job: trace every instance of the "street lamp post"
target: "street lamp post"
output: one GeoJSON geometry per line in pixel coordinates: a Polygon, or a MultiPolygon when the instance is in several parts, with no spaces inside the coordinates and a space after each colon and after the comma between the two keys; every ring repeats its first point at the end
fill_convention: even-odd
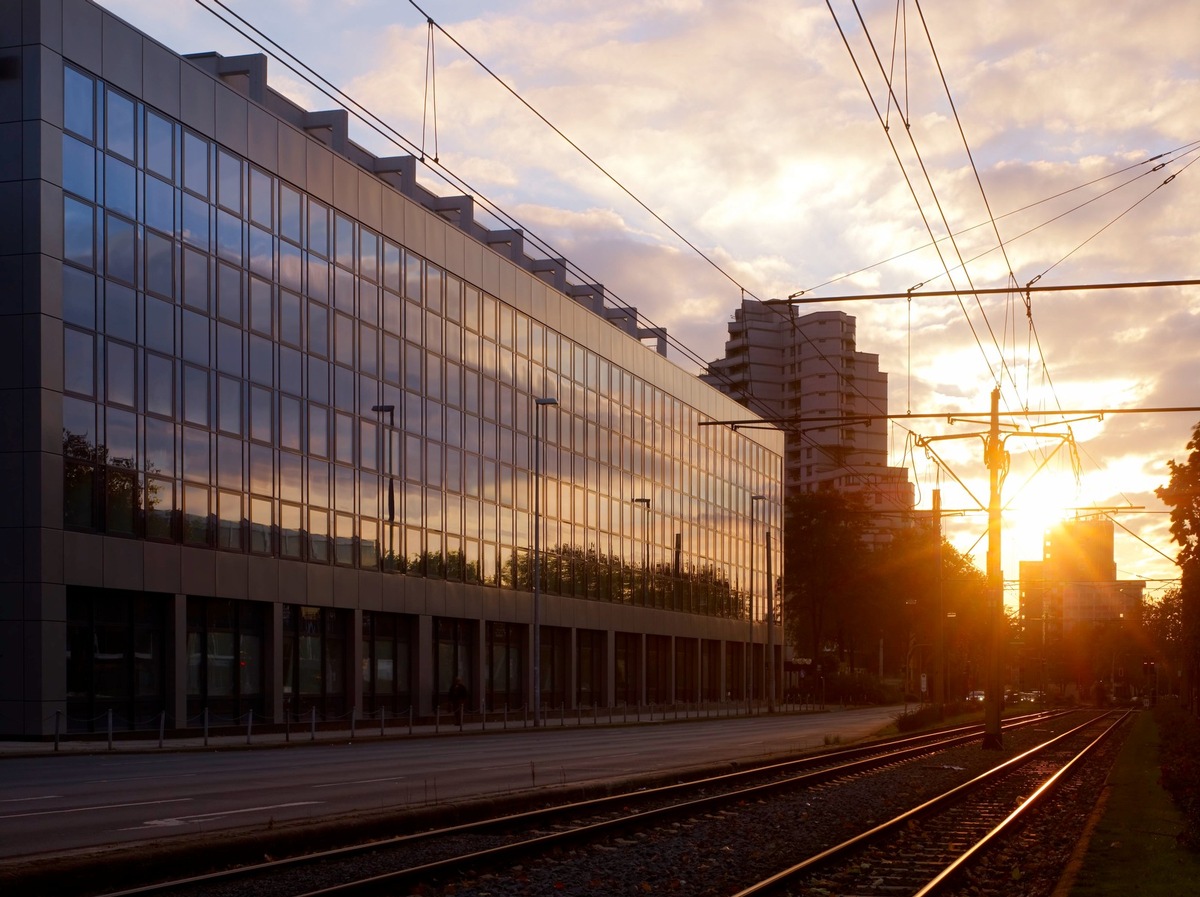
{"type": "Polygon", "coordinates": [[[394,479],[392,473],[392,456],[395,406],[391,404],[380,404],[372,406],[372,411],[378,414],[384,413],[388,414],[388,426],[386,443],[385,472],[388,482],[388,549],[387,553],[388,563],[395,567],[394,545],[395,511],[394,488],[394,479]]]}
{"type": "Polygon", "coordinates": [[[750,576],[748,593],[748,648],[745,666],[746,672],[746,695],[749,713],[753,711],[752,699],[753,687],[752,661],[753,655],[753,621],[754,599],[755,569],[754,559],[756,547],[756,520],[755,501],[766,501],[766,496],[761,494],[755,494],[750,497],[751,509],[750,571],[750,576]]]}
{"type": "Polygon", "coordinates": [[[651,501],[650,497],[639,497],[633,499],[634,503],[644,506],[645,510],[642,529],[643,551],[643,606],[648,605],[649,548],[650,542],[650,532],[649,525],[650,521],[651,501]]]}
{"type": "Polygon", "coordinates": [[[533,546],[532,657],[533,710],[535,728],[541,726],[540,609],[541,521],[541,466],[543,449],[541,421],[545,408],[559,404],[555,397],[536,397],[535,401],[534,418],[534,519],[533,546]]]}

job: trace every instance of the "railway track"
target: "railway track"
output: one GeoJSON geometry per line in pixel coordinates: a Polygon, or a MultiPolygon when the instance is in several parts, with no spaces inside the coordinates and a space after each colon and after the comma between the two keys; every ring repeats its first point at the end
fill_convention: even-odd
{"type": "MultiPolygon", "coordinates": [[[[116,892],[107,897],[159,894],[188,895],[254,894],[275,895],[374,893],[402,894],[418,887],[428,894],[450,887],[457,894],[545,893],[537,870],[548,867],[554,875],[575,865],[596,867],[587,874],[588,889],[601,893],[615,883],[605,879],[640,848],[679,839],[681,843],[697,840],[698,831],[738,831],[750,836],[759,824],[753,817],[781,799],[825,802],[857,783],[901,794],[907,789],[886,784],[887,776],[920,764],[925,785],[942,787],[965,776],[967,767],[937,760],[954,752],[967,752],[972,766],[981,766],[987,755],[977,749],[981,727],[971,727],[830,752],[694,781],[489,819],[435,831],[416,833],[351,847],[116,892]]],[[[684,892],[730,894],[754,878],[721,874],[708,884],[693,877],[708,861],[696,858],[675,878],[694,881],[684,892]]],[[[1009,722],[1005,740],[1042,741],[1045,728],[1064,725],[1051,716],[1038,714],[1009,722]]],[[[652,861],[631,860],[635,869],[617,877],[637,876],[637,865],[652,861]]],[[[688,845],[683,853],[698,858],[702,852],[688,845]]],[[[574,891],[551,881],[551,889],[574,891]]]]}
{"type": "Polygon", "coordinates": [[[1089,758],[1127,721],[1128,713],[1096,716],[1058,736],[1009,759],[969,781],[834,846],[786,868],[736,893],[736,897],[764,897],[768,895],[851,894],[861,897],[905,894],[922,897],[947,893],[994,844],[1023,825],[1060,782],[1089,758]]]}

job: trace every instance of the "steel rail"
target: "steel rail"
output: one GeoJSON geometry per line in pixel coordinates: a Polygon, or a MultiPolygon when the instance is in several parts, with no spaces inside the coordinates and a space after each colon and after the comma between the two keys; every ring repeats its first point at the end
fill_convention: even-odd
{"type": "MultiPolygon", "coordinates": [[[[760,897],[774,893],[803,873],[807,873],[855,850],[859,849],[913,821],[958,800],[1011,773],[1061,742],[1076,735],[1106,718],[1107,715],[1092,718],[1082,724],[1029,749],[997,765],[975,777],[890,819],[784,869],[736,893],[731,897],[760,897]]],[[[977,844],[967,851],[970,857],[959,857],[954,872],[946,876],[947,881],[960,871],[983,848],[977,844]]],[[[1090,743],[1083,753],[1088,752],[1128,716],[1128,711],[1104,732],[1104,736],[1090,743]]],[[[1047,783],[1060,779],[1064,765],[1034,793],[1040,797],[1048,792],[1047,783]]],[[[996,836],[990,831],[985,840],[989,843],[996,836]]],[[[1074,766],[1079,754],[1067,766],[1074,766]]],[[[945,883],[939,882],[936,887],[941,888],[945,883]]]]}
{"type": "Polygon", "coordinates": [[[1092,754],[1128,718],[1132,711],[1126,711],[1098,736],[1047,779],[1025,800],[1002,821],[970,847],[964,851],[949,865],[917,892],[913,897],[928,897],[941,892],[985,849],[1008,832],[1019,821],[1024,821],[1029,813],[1040,804],[1083,759],[1092,754]]]}
{"type": "MultiPolygon", "coordinates": [[[[539,837],[405,869],[310,893],[319,894],[349,893],[354,890],[426,876],[470,861],[493,860],[504,852],[528,851],[556,840],[585,837],[609,827],[625,826],[671,813],[693,811],[706,803],[732,800],[774,788],[815,783],[973,741],[984,731],[982,724],[969,724],[944,730],[894,738],[746,768],[710,776],[513,813],[351,845],[106,893],[99,897],[143,897],[276,874],[301,867],[447,838],[546,822],[566,816],[601,812],[628,806],[634,800],[643,803],[716,786],[735,785],[739,781],[771,775],[791,776],[783,780],[740,787],[724,793],[693,799],[539,837]]],[[[1014,729],[1056,718],[1056,712],[1037,712],[1007,719],[1006,728],[1014,729]]]]}

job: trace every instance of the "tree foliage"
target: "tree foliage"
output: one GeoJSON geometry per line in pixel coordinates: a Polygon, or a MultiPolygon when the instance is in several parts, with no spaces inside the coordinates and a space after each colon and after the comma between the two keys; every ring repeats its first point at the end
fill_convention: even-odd
{"type": "Polygon", "coordinates": [[[810,651],[814,660],[820,657],[827,640],[836,632],[839,646],[847,635],[848,617],[853,609],[861,574],[866,565],[867,548],[863,540],[866,517],[861,497],[829,490],[797,494],[787,499],[785,507],[785,567],[787,571],[786,614],[788,637],[802,651],[810,651]]]}
{"type": "Polygon", "coordinates": [[[1200,555],[1200,424],[1195,424],[1187,448],[1189,452],[1186,462],[1178,462],[1172,459],[1167,461],[1170,478],[1168,484],[1155,489],[1156,495],[1170,508],[1171,534],[1174,541],[1181,546],[1176,559],[1181,569],[1180,616],[1184,681],[1184,700],[1190,707],[1200,671],[1200,555]]]}
{"type": "Polygon", "coordinates": [[[885,676],[907,674],[916,688],[915,671],[934,673],[942,667],[937,654],[941,647],[953,694],[967,688],[978,665],[988,623],[984,603],[984,576],[968,558],[939,537],[936,527],[918,524],[892,529],[886,541],[867,541],[869,513],[858,496],[829,491],[802,494],[788,500],[785,540],[787,583],[787,635],[800,654],[877,672],[877,651],[881,650],[885,676]]]}

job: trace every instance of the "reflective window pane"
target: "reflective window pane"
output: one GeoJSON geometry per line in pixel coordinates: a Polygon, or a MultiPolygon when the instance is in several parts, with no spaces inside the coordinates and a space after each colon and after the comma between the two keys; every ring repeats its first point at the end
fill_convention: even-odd
{"type": "Polygon", "coordinates": [[[280,204],[279,209],[280,226],[279,231],[280,235],[291,242],[298,244],[302,243],[303,237],[301,218],[302,197],[298,191],[286,184],[281,184],[279,195],[280,204]]]}
{"type": "Polygon", "coordinates": [[[208,365],[210,361],[210,322],[207,317],[185,310],[182,317],[182,325],[183,357],[187,360],[202,365],[208,365]]]}
{"type": "Polygon", "coordinates": [[[174,360],[148,351],[146,355],[146,412],[173,418],[174,412],[174,360]]]}
{"type": "Polygon", "coordinates": [[[111,278],[115,278],[132,285],[136,283],[137,259],[137,229],[133,222],[113,215],[106,215],[105,253],[106,257],[106,274],[111,278]]]}
{"type": "Polygon", "coordinates": [[[169,181],[174,181],[174,129],[172,123],[147,109],[146,116],[146,155],[145,164],[147,169],[160,175],[169,181]]]}
{"type": "Polygon", "coordinates": [[[85,333],[68,327],[63,329],[64,341],[64,390],[92,397],[95,393],[95,338],[89,333],[85,333]]]}
{"type": "Polygon", "coordinates": [[[63,189],[89,200],[95,200],[95,179],[96,173],[95,150],[90,146],[64,133],[63,138],[63,189]]]}
{"type": "Polygon", "coordinates": [[[135,351],[132,346],[109,340],[106,345],[106,377],[107,399],[111,403],[132,407],[136,405],[135,351]]]}
{"type": "Polygon", "coordinates": [[[94,206],[76,200],[68,196],[64,196],[64,259],[89,269],[94,268],[94,206]]]}
{"type": "Polygon", "coordinates": [[[207,425],[209,418],[209,376],[207,371],[201,368],[184,365],[183,394],[184,418],[185,422],[207,425]]]}
{"type": "Polygon", "coordinates": [[[135,159],[135,128],[134,103],[129,99],[109,89],[106,93],[106,145],[108,150],[131,160],[135,159]]]}
{"type": "Polygon", "coordinates": [[[174,245],[172,241],[148,230],[145,235],[146,267],[146,290],[170,298],[174,297],[174,245]]]}
{"type": "Polygon", "coordinates": [[[64,127],[91,142],[94,138],[94,109],[95,87],[92,79],[68,66],[64,68],[64,127]]]}
{"type": "Polygon", "coordinates": [[[78,324],[93,330],[96,326],[96,277],[73,266],[63,266],[63,321],[78,324]]]}
{"type": "Polygon", "coordinates": [[[188,194],[184,194],[182,202],[182,236],[185,241],[206,252],[210,250],[210,207],[206,202],[188,194]]]}
{"type": "Polygon", "coordinates": [[[171,185],[152,176],[147,176],[145,180],[145,217],[147,226],[151,227],[168,234],[175,235],[176,231],[174,217],[174,202],[175,196],[174,189],[171,185]]]}
{"type": "Polygon", "coordinates": [[[113,156],[107,154],[104,158],[105,176],[105,204],[108,210],[117,212],[129,218],[136,218],[136,171],[132,165],[113,156]]]}
{"type": "Polygon", "coordinates": [[[207,142],[193,134],[185,131],[183,142],[183,161],[184,187],[206,198],[209,196],[209,148],[207,142]]]}
{"type": "Polygon", "coordinates": [[[217,159],[218,183],[218,203],[226,208],[238,213],[242,212],[242,163],[239,158],[223,150],[218,150],[217,159]]]}
{"type": "Polygon", "coordinates": [[[148,417],[145,422],[146,443],[145,468],[147,472],[173,476],[175,472],[174,437],[175,430],[173,422],[148,417]]]}
{"type": "Polygon", "coordinates": [[[145,299],[144,326],[145,342],[146,346],[172,355],[175,351],[174,308],[171,304],[147,295],[145,299]]]}
{"type": "Polygon", "coordinates": [[[109,283],[106,288],[105,313],[105,330],[108,335],[118,337],[131,343],[136,342],[136,294],[130,289],[117,284],[109,283]]]}

